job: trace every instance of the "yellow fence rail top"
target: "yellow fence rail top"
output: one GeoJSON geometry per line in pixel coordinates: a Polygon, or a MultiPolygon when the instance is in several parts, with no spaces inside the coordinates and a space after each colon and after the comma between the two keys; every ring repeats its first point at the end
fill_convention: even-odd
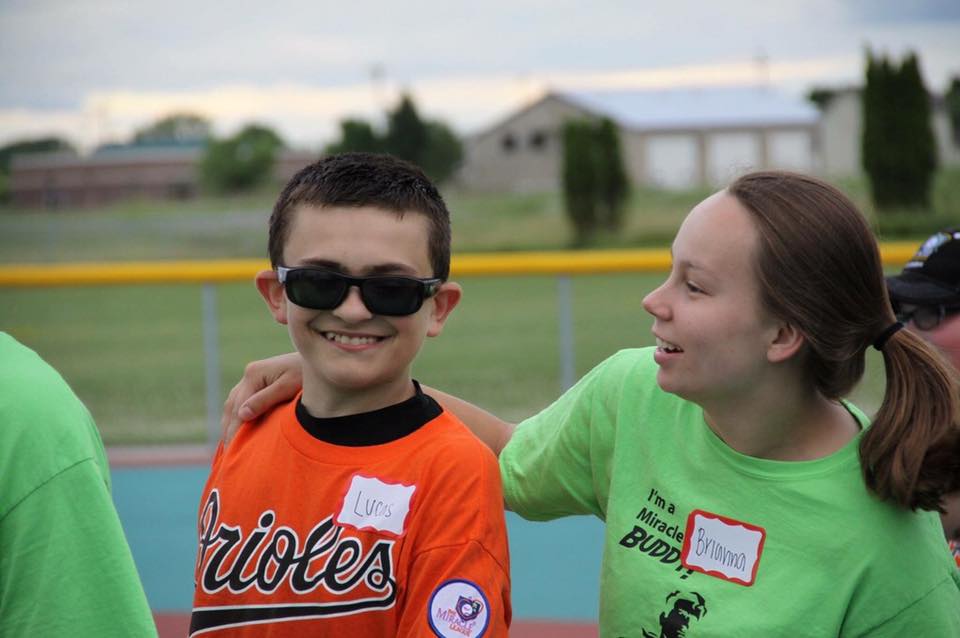
{"type": "MultiPolygon", "coordinates": [[[[162,284],[173,283],[219,283],[252,280],[257,271],[270,268],[267,260],[243,260],[67,263],[57,264],[16,264],[0,265],[0,286],[10,287],[162,284]]],[[[452,256],[451,276],[577,275],[622,272],[666,272],[670,266],[670,253],[668,249],[639,249],[635,250],[602,250],[496,253],[467,253],[452,256]]],[[[918,248],[916,242],[890,242],[881,245],[881,254],[885,267],[902,267],[918,248]]]]}

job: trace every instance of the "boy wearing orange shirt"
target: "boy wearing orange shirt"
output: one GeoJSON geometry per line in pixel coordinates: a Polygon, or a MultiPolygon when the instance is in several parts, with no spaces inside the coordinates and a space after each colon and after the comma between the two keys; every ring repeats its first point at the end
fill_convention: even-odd
{"type": "Polygon", "coordinates": [[[218,449],[199,509],[199,542],[191,636],[393,636],[457,638],[506,635],[511,618],[508,552],[498,467],[494,455],[454,417],[423,392],[411,376],[411,365],[426,336],[437,336],[462,295],[460,286],[447,280],[450,257],[449,213],[439,193],[418,168],[385,155],[345,154],[324,159],[300,171],[282,191],[270,219],[269,248],[272,270],[257,273],[256,284],[275,319],[286,326],[303,360],[303,394],[242,428],[228,449],[218,449]]]}

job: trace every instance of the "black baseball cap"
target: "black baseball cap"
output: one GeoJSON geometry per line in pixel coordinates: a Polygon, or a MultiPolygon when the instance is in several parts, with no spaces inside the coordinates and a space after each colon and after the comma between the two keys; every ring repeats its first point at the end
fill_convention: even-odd
{"type": "Polygon", "coordinates": [[[960,226],[935,233],[924,242],[899,275],[887,277],[886,281],[891,298],[894,302],[923,305],[960,304],[960,226]]]}

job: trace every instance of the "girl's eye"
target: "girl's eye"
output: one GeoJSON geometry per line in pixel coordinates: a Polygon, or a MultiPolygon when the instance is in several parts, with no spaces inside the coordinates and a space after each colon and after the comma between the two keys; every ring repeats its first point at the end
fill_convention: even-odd
{"type": "Polygon", "coordinates": [[[694,293],[700,293],[704,291],[693,283],[688,281],[685,284],[689,292],[694,293]]]}

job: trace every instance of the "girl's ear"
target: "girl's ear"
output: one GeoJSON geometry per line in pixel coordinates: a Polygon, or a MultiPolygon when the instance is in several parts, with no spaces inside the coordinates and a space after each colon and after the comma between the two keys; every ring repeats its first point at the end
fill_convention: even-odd
{"type": "Polygon", "coordinates": [[[437,293],[429,300],[432,304],[431,313],[430,324],[426,335],[432,337],[437,336],[441,333],[445,322],[453,310],[458,304],[462,296],[462,289],[460,285],[454,282],[447,281],[443,283],[437,293]]]}
{"type": "Polygon", "coordinates": [[[777,363],[785,361],[796,355],[805,342],[805,336],[800,330],[791,324],[780,322],[777,327],[777,331],[768,346],[767,356],[770,363],[777,363]]]}
{"type": "Polygon", "coordinates": [[[255,277],[255,284],[259,292],[264,299],[271,313],[277,322],[283,324],[287,324],[287,306],[283,286],[278,280],[276,271],[272,270],[265,270],[257,273],[255,277]]]}

